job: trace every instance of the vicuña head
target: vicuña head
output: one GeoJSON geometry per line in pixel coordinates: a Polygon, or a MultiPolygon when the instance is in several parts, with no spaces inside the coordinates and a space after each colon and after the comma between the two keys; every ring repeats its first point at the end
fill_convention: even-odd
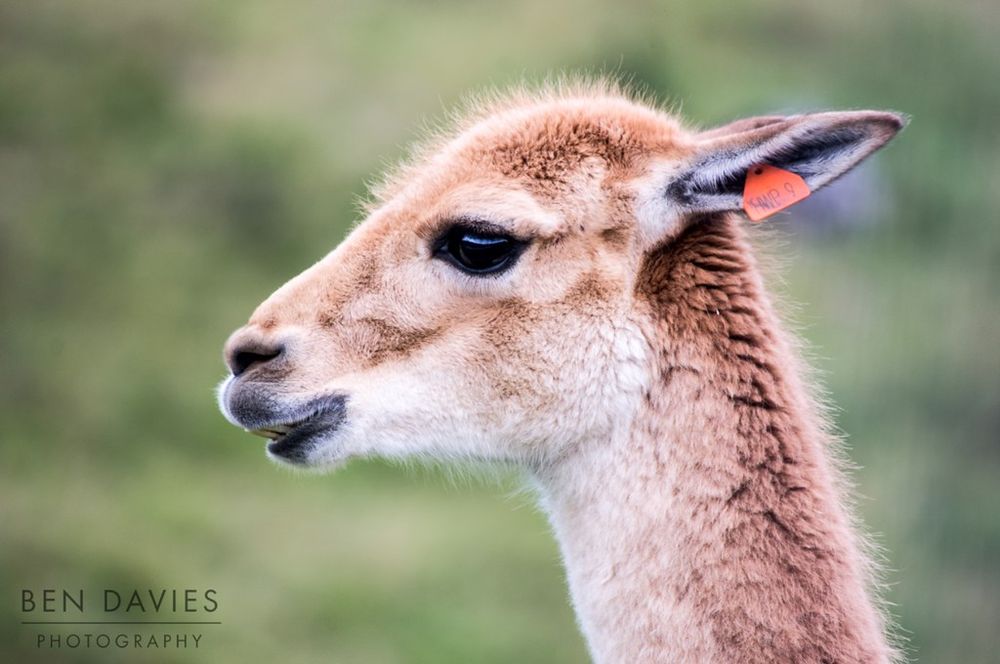
{"type": "Polygon", "coordinates": [[[368,217],[330,254],[277,290],[227,342],[224,355],[232,374],[220,388],[221,409],[233,423],[267,437],[270,458],[299,467],[334,468],[354,458],[420,458],[506,462],[522,466],[536,486],[562,548],[575,608],[593,657],[600,662],[880,662],[894,658],[871,587],[869,566],[842,499],[830,438],[764,290],[740,213],[748,170],[765,164],[798,174],[813,192],[846,172],[893,137],[905,122],[894,112],[857,111],[751,118],[706,131],[689,130],[677,118],[605,85],[568,85],[533,94],[518,92],[478,107],[456,133],[432,142],[378,189],[368,217]]]}

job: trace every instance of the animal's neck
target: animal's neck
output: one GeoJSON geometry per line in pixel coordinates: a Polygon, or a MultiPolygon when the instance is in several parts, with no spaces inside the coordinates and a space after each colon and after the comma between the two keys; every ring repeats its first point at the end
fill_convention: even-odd
{"type": "Polygon", "coordinates": [[[779,329],[741,230],[728,218],[700,222],[647,261],[636,289],[638,298],[648,310],[646,336],[655,356],[650,387],[635,417],[606,444],[583,447],[539,477],[545,503],[562,547],[574,602],[594,656],[598,662],[871,662],[891,659],[880,617],[866,592],[865,561],[838,496],[836,473],[830,462],[827,437],[795,371],[794,360],[779,329]]]}

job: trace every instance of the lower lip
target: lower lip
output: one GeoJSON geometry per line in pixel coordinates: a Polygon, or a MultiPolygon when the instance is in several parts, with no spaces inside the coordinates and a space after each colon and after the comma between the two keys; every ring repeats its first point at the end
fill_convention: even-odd
{"type": "Polygon", "coordinates": [[[270,455],[282,461],[294,464],[305,464],[308,460],[309,453],[313,446],[312,442],[319,432],[316,427],[312,427],[308,425],[294,427],[290,431],[267,443],[266,448],[270,455]]]}

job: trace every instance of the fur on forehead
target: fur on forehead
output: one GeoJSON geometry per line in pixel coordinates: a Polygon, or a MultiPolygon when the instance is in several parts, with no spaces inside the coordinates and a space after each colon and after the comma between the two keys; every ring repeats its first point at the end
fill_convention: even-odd
{"type": "Polygon", "coordinates": [[[690,135],[677,118],[640,92],[606,78],[587,79],[573,78],[549,82],[537,87],[521,86],[505,90],[493,90],[471,97],[439,127],[431,130],[411,150],[409,156],[371,187],[369,200],[364,202],[364,211],[370,213],[407,194],[419,180],[435,178],[453,182],[465,175],[454,169],[456,159],[463,155],[487,160],[499,177],[525,176],[536,181],[546,180],[551,189],[559,181],[558,172],[543,170],[579,165],[586,159],[598,159],[619,170],[629,170],[637,158],[653,152],[663,152],[685,147],[690,135]]]}

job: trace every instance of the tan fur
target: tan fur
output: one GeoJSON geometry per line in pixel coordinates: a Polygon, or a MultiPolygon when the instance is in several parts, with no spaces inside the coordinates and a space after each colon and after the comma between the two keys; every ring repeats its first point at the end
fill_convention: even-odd
{"type": "Polygon", "coordinates": [[[893,656],[868,591],[865,561],[840,498],[822,423],[798,376],[795,359],[761,284],[753,254],[734,215],[681,213],[664,198],[664,186],[707,145],[739,143],[742,135],[768,137],[787,121],[771,118],[747,121],[699,135],[668,115],[601,84],[519,94],[483,106],[453,134],[433,141],[378,189],[368,217],[339,248],[267,299],[226,346],[230,356],[247,347],[286,346],[281,365],[261,367],[239,381],[275,402],[294,402],[331,392],[348,396],[345,424],[310,453],[309,466],[330,467],[364,456],[459,458],[518,462],[531,472],[562,546],[575,605],[595,661],[610,662],[882,662],[893,656]],[[455,219],[486,219],[531,242],[514,269],[495,277],[470,277],[431,256],[430,242],[455,219]]]}

